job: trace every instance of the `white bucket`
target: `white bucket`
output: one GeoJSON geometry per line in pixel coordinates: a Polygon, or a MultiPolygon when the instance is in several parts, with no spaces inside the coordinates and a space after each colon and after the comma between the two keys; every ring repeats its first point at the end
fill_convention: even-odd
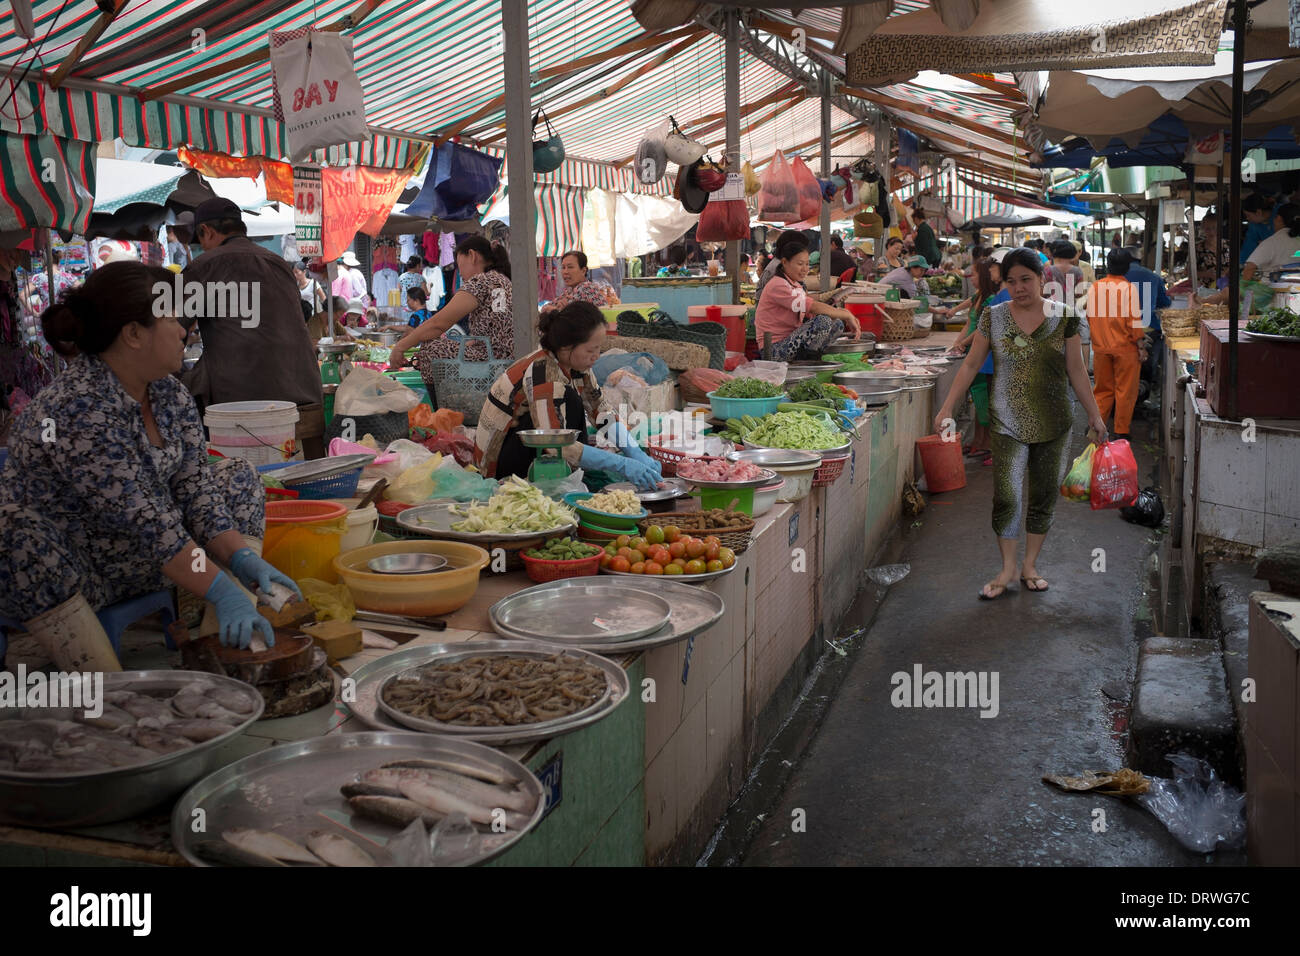
{"type": "Polygon", "coordinates": [[[210,446],[224,456],[245,459],[255,466],[302,459],[296,444],[296,424],[300,416],[293,402],[265,400],[222,403],[209,406],[204,413],[204,423],[207,428],[210,446]]]}
{"type": "Polygon", "coordinates": [[[378,509],[372,504],[360,510],[354,510],[361,501],[360,497],[351,499],[331,499],[335,502],[349,509],[346,516],[346,530],[340,544],[340,553],[348,551],[371,544],[378,525],[378,509]]]}

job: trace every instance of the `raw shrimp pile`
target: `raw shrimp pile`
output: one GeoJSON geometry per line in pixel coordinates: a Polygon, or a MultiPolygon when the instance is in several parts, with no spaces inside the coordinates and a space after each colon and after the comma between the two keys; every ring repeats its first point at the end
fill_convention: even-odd
{"type": "Polygon", "coordinates": [[[727,482],[751,481],[763,476],[762,470],[751,462],[746,461],[732,462],[724,460],[710,461],[688,461],[679,462],[677,469],[677,476],[688,479],[727,482]]]}

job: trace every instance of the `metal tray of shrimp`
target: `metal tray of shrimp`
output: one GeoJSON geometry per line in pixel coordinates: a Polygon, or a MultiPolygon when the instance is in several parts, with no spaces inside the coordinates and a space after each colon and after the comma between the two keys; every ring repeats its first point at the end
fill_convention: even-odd
{"type": "Polygon", "coordinates": [[[422,659],[380,679],[374,695],[377,711],[399,726],[409,729],[458,737],[498,746],[547,739],[577,730],[606,717],[629,696],[630,684],[625,670],[613,661],[588,651],[535,642],[501,640],[424,646],[422,659]],[[598,699],[575,712],[551,719],[510,725],[472,725],[441,721],[434,718],[413,716],[390,704],[385,698],[385,691],[402,681],[418,677],[420,671],[431,665],[455,662],[476,657],[506,657],[546,659],[561,654],[598,668],[605,678],[605,687],[598,699]]]}
{"type": "MultiPolygon", "coordinates": [[[[710,590],[710,583],[688,584],[655,576],[610,575],[566,579],[537,585],[527,590],[534,592],[552,592],[557,600],[564,600],[573,588],[607,587],[618,588],[634,587],[664,597],[672,606],[672,617],[660,630],[633,640],[602,642],[582,642],[570,645],[603,654],[623,654],[672,644],[697,636],[715,625],[725,613],[726,605],[721,596],[710,590]]],[[[493,607],[488,613],[494,630],[503,637],[527,641],[526,635],[514,632],[497,618],[493,607]]]]}
{"type": "Polygon", "coordinates": [[[195,866],[210,866],[200,845],[206,842],[221,844],[224,832],[244,827],[302,843],[316,830],[348,840],[380,866],[397,863],[387,847],[402,829],[356,815],[340,791],[341,786],[355,782],[361,774],[393,761],[424,759],[447,762],[452,770],[513,786],[531,798],[532,809],[505,820],[506,832],[479,832],[476,845],[443,865],[478,865],[504,852],[539,823],[545,808],[545,792],[539,780],[520,762],[493,748],[468,740],[406,731],[390,733],[370,732],[334,734],[269,748],[244,758],[199,780],[180,797],[171,816],[171,839],[177,851],[195,866]]]}
{"type": "Polygon", "coordinates": [[[353,673],[355,699],[342,703],[345,709],[371,728],[384,731],[405,732],[413,729],[392,717],[380,701],[381,690],[389,680],[431,662],[492,654],[515,656],[548,656],[566,650],[586,657],[606,672],[609,694],[601,705],[543,723],[502,727],[466,727],[453,724],[438,724],[438,729],[426,731],[501,746],[551,738],[571,732],[603,719],[629,695],[629,682],[625,671],[616,663],[600,656],[577,649],[527,640],[497,640],[425,645],[403,649],[366,664],[353,673]]]}

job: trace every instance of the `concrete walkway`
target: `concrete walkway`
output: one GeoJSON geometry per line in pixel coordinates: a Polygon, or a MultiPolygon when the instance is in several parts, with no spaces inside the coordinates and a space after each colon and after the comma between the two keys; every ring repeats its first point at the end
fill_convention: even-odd
{"type": "MultiPolygon", "coordinates": [[[[990,524],[991,467],[968,464],[968,487],[930,498],[919,527],[909,528],[901,560],[911,563],[911,574],[889,591],[871,627],[852,654],[847,675],[790,779],[745,852],[744,865],[1195,865],[1204,858],[1182,850],[1150,813],[1111,797],[1064,794],[1040,781],[1043,773],[1122,768],[1124,764],[1124,722],[1142,628],[1146,560],[1156,533],[1122,521],[1117,513],[1061,500],[1038,569],[1051,583],[1047,593],[1029,593],[1016,583],[996,602],[978,601],[979,587],[996,573],[998,562],[990,524]],[[997,716],[982,718],[978,707],[894,707],[892,675],[922,671],[986,672],[997,677],[997,716]],[[1104,549],[1105,573],[1092,571],[1097,548],[1104,549]],[[1093,811],[1103,811],[1105,828],[1101,831],[1093,811]]],[[[1145,423],[1138,422],[1133,434],[1143,485],[1149,482],[1151,456],[1142,451],[1145,423]]],[[[1071,443],[1071,458],[1085,444],[1080,438],[1071,443]]],[[[1080,416],[1074,434],[1086,431],[1080,416]]]]}

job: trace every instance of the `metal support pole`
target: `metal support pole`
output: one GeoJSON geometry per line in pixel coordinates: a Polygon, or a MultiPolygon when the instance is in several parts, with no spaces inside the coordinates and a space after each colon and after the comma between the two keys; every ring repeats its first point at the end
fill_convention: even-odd
{"type": "MultiPolygon", "coordinates": [[[[1166,226],[1166,200],[1157,200],[1157,212],[1154,238],[1155,256],[1153,269],[1158,274],[1162,271],[1164,246],[1163,237],[1166,226]]],[[[1149,248],[1151,244],[1152,232],[1148,218],[1145,228],[1144,243],[1144,249],[1149,248]]]]}
{"type": "Polygon", "coordinates": [[[1235,0],[1233,15],[1234,46],[1233,51],[1231,138],[1230,207],[1228,219],[1229,241],[1228,406],[1226,410],[1215,409],[1225,417],[1234,420],[1237,416],[1238,352],[1237,322],[1239,317],[1241,224],[1241,175],[1244,156],[1242,123],[1244,110],[1243,75],[1245,58],[1247,9],[1245,0],[1235,0]]]}
{"type": "Polygon", "coordinates": [[[510,219],[510,254],[512,277],[512,305],[515,357],[527,355],[537,348],[538,280],[536,240],[536,209],[532,150],[529,30],[527,0],[502,0],[501,7],[504,36],[504,91],[506,102],[508,200],[510,219]]]}
{"type": "MultiPolygon", "coordinates": [[[[741,169],[740,152],[740,72],[739,68],[740,36],[740,21],[738,11],[731,9],[726,12],[726,28],[724,61],[726,130],[725,163],[728,173],[739,173],[741,169]]],[[[740,241],[730,239],[726,245],[725,268],[731,282],[732,304],[740,301],[740,288],[743,278],[740,263],[740,241]]]]}
{"type": "MultiPolygon", "coordinates": [[[[824,84],[820,100],[821,176],[824,180],[831,176],[831,98],[834,92],[832,78],[827,74],[824,78],[824,84]]],[[[830,204],[823,201],[820,205],[820,287],[823,294],[831,289],[831,254],[830,235],[831,217],[830,204]]]]}
{"type": "MultiPolygon", "coordinates": [[[[1217,169],[1217,186],[1216,207],[1217,227],[1216,234],[1220,243],[1224,236],[1224,232],[1226,197],[1224,190],[1224,165],[1227,161],[1226,156],[1217,169]]],[[[1221,276],[1221,270],[1222,266],[1221,259],[1217,252],[1217,241],[1214,253],[1214,276],[1216,289],[1221,276]]]]}
{"type": "Polygon", "coordinates": [[[46,238],[45,260],[47,275],[47,305],[52,307],[56,302],[56,277],[53,258],[55,232],[51,229],[47,229],[46,238]]]}
{"type": "Polygon", "coordinates": [[[1197,281],[1195,247],[1196,223],[1195,217],[1196,201],[1195,191],[1196,187],[1194,167],[1189,167],[1188,172],[1189,195],[1188,214],[1188,234],[1187,239],[1188,247],[1188,273],[1193,293],[1197,287],[1197,281]]]}

